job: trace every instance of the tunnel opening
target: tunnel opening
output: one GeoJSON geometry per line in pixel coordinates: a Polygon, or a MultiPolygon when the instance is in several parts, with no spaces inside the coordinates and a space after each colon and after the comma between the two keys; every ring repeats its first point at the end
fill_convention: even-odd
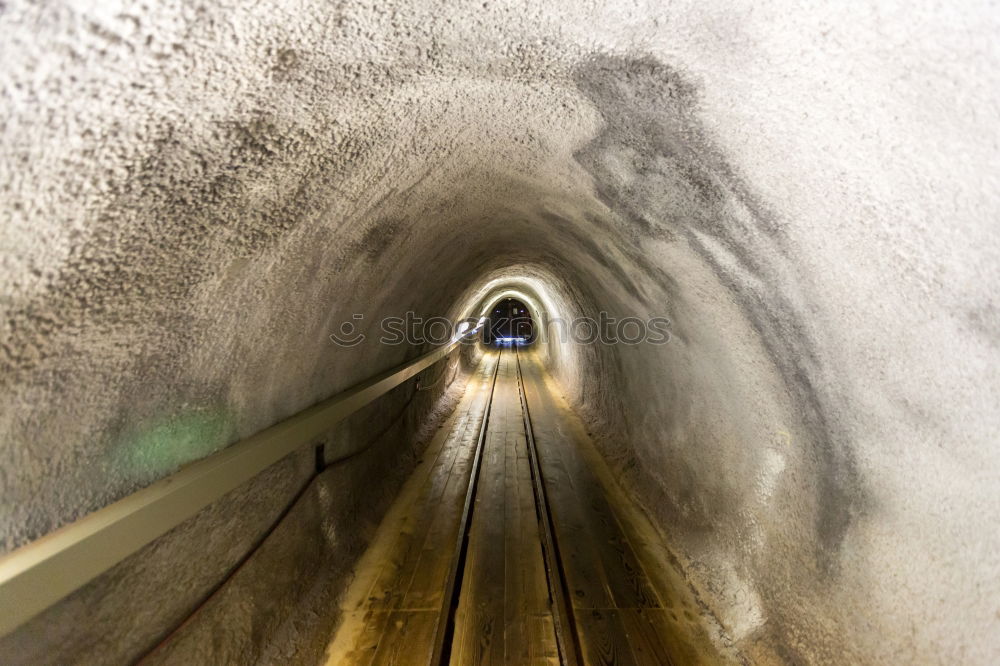
{"type": "Polygon", "coordinates": [[[528,346],[536,340],[536,330],[535,321],[528,306],[521,300],[513,297],[507,297],[497,302],[490,310],[483,332],[483,342],[487,345],[509,345],[528,346]]]}

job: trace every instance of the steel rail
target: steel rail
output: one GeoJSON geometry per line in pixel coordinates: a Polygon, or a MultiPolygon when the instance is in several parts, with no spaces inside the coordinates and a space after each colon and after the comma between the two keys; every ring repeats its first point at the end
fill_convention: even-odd
{"type": "Polygon", "coordinates": [[[250,437],[182,468],[178,472],[0,557],[0,636],[4,636],[86,584],[223,496],[251,479],[289,454],[313,442],[342,420],[448,355],[467,337],[479,332],[478,326],[449,343],[354,386],[250,437]]]}
{"type": "Polygon", "coordinates": [[[446,582],[434,640],[434,647],[429,664],[447,666],[451,660],[451,653],[455,627],[455,620],[468,551],[470,534],[483,452],[489,428],[489,422],[502,352],[498,352],[495,364],[478,437],[468,484],[453,557],[446,582]]]}
{"type": "Polygon", "coordinates": [[[575,666],[581,663],[580,657],[582,650],[574,616],[573,604],[566,602],[570,597],[567,581],[558,547],[558,543],[548,502],[533,429],[519,355],[515,346],[515,354],[517,381],[529,459],[544,562],[546,567],[546,575],[552,607],[554,626],[561,663],[567,666],[575,666]]]}

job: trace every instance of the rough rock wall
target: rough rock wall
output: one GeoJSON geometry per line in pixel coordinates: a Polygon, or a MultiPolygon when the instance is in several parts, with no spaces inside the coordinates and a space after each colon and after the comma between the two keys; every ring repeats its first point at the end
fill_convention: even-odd
{"type": "Polygon", "coordinates": [[[459,400],[473,363],[467,356],[453,355],[418,375],[419,383],[411,380],[364,408],[316,442],[324,446],[325,469],[318,474],[315,449],[307,446],[236,489],[7,636],[0,637],[0,663],[12,665],[109,664],[135,663],[141,657],[146,664],[240,663],[315,664],[321,659],[331,629],[338,620],[336,601],[350,579],[351,568],[367,546],[377,526],[437,428],[459,400]]]}
{"type": "Polygon", "coordinates": [[[751,660],[811,663],[992,663],[1000,659],[999,465],[995,449],[1000,391],[998,172],[998,16],[990,3],[846,3],[805,9],[792,2],[366,3],[35,3],[13,0],[0,4],[2,296],[0,467],[3,544],[13,548],[403,359],[411,349],[376,344],[378,317],[470,313],[489,284],[531,277],[560,314],[667,315],[672,323],[669,345],[551,347],[551,368],[590,419],[608,457],[668,535],[711,609],[751,660]],[[357,312],[372,336],[356,348],[337,348],[327,336],[357,312]]]}

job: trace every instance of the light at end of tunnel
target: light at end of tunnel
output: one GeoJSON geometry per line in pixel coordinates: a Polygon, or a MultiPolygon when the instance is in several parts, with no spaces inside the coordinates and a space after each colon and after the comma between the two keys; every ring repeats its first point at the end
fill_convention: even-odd
{"type": "Polygon", "coordinates": [[[485,321],[485,317],[480,319],[475,328],[470,330],[471,323],[468,321],[463,321],[457,326],[455,335],[453,336],[452,341],[456,341],[468,335],[470,335],[479,331],[485,321]]]}
{"type": "Polygon", "coordinates": [[[497,344],[522,344],[526,341],[524,337],[497,337],[496,340],[497,344]]]}

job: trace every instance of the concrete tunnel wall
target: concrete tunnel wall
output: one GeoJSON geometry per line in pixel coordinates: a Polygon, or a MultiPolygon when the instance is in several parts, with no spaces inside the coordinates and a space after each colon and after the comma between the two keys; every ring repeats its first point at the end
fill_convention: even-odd
{"type": "MultiPolygon", "coordinates": [[[[788,1],[635,3],[263,2],[254,4],[89,2],[33,4],[15,0],[0,4],[0,212],[3,227],[0,461],[3,547],[8,551],[413,355],[417,349],[374,343],[338,348],[328,336],[357,313],[370,328],[383,316],[466,316],[501,290],[519,285],[559,316],[668,316],[672,340],[664,346],[546,345],[548,364],[624,484],[666,534],[721,638],[752,663],[995,663],[1000,657],[1000,467],[996,453],[1000,392],[998,172],[999,11],[988,3],[849,3],[807,8],[788,1]]],[[[108,623],[141,616],[146,632],[89,644],[93,658],[140,655],[181,620],[293,497],[312,466],[306,451],[143,553],[149,568],[136,559],[52,613],[65,623],[59,639],[43,626],[6,640],[8,654],[30,642],[42,657],[79,636],[70,623],[93,614],[108,623]],[[146,579],[171,581],[174,602],[99,605],[146,579]]],[[[374,461],[335,473],[272,560],[320,562],[357,552],[424,441],[418,431],[454,402],[471,362],[424,401],[374,461]]],[[[408,404],[404,393],[375,405],[337,437],[358,438],[408,404]]],[[[252,627],[216,640],[254,643],[229,655],[236,661],[266,657],[268,640],[252,627]]],[[[348,567],[341,561],[324,580],[342,581],[348,567]]]]}

